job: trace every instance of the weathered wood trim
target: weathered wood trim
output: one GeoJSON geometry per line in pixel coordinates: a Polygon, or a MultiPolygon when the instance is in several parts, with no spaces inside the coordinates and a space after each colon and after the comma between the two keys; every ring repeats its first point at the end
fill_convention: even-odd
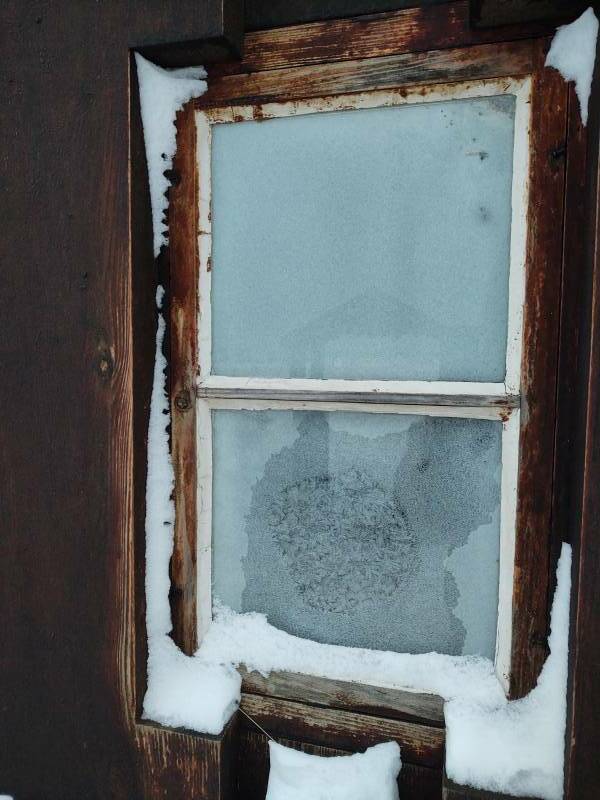
{"type": "Polygon", "coordinates": [[[400,10],[346,18],[291,25],[246,33],[243,58],[239,61],[214,64],[209,69],[209,81],[226,74],[246,73],[329,62],[388,56],[404,53],[462,47],[499,41],[511,41],[551,32],[547,26],[516,26],[500,33],[495,30],[475,30],[471,27],[469,0],[435,6],[426,5],[400,10]]]}
{"type": "Polygon", "coordinates": [[[197,483],[196,448],[196,417],[195,384],[197,375],[198,265],[198,178],[196,164],[196,128],[192,106],[188,104],[177,118],[177,152],[173,165],[173,184],[169,192],[170,318],[170,350],[172,458],[175,477],[175,523],[174,548],[171,564],[171,590],[170,597],[174,639],[186,654],[192,654],[197,646],[196,597],[196,530],[197,524],[195,487],[197,483]]]}
{"type": "Polygon", "coordinates": [[[565,172],[566,121],[568,92],[565,82],[555,70],[544,68],[545,52],[544,41],[537,43],[536,69],[533,75],[530,189],[528,220],[526,283],[522,372],[521,424],[513,608],[513,628],[510,689],[511,697],[523,696],[534,686],[546,656],[549,618],[549,576],[553,568],[551,561],[551,518],[553,482],[554,436],[559,330],[565,172]]]}
{"type": "Polygon", "coordinates": [[[444,701],[440,696],[366,685],[300,674],[281,672],[272,672],[268,677],[241,669],[243,680],[242,688],[245,693],[301,702],[314,706],[351,711],[391,719],[396,719],[440,728],[444,728],[444,701]]]}
{"type": "MultiPolygon", "coordinates": [[[[520,42],[497,43],[492,45],[480,45],[452,50],[441,50],[397,55],[265,71],[255,73],[214,77],[205,94],[195,102],[196,108],[201,109],[217,106],[293,101],[298,99],[401,87],[442,84],[506,77],[518,77],[531,74],[535,66],[536,44],[531,39],[520,42]]],[[[260,118],[260,107],[255,114],[260,118]]]]}
{"type": "Polygon", "coordinates": [[[243,692],[240,708],[255,720],[274,738],[285,737],[319,745],[329,746],[334,742],[337,747],[350,751],[362,750],[377,743],[392,740],[399,742],[405,759],[409,762],[434,768],[441,768],[443,761],[445,730],[440,728],[335,709],[307,705],[303,703],[257,695],[243,692]]]}

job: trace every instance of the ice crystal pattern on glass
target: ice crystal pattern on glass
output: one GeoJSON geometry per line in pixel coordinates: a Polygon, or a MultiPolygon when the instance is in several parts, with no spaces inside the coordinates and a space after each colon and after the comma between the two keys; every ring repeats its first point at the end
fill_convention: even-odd
{"type": "Polygon", "coordinates": [[[498,591],[500,422],[407,415],[309,411],[217,411],[212,413],[215,459],[213,513],[213,575],[215,596],[236,610],[265,612],[274,625],[295,634],[324,642],[412,652],[480,653],[493,658],[498,591]]]}
{"type": "MultiPolygon", "coordinates": [[[[401,587],[405,576],[415,565],[415,532],[409,525],[406,511],[387,495],[383,484],[373,472],[351,467],[336,475],[322,473],[279,487],[274,495],[259,483],[259,490],[266,489],[264,522],[276,541],[287,569],[295,584],[299,597],[310,608],[332,612],[344,612],[356,610],[376,585],[379,599],[389,602],[401,587]],[[307,530],[318,532],[317,538],[305,535],[307,530]],[[315,571],[315,557],[319,559],[315,571]]],[[[260,526],[262,508],[254,508],[250,520],[260,526]]]]}

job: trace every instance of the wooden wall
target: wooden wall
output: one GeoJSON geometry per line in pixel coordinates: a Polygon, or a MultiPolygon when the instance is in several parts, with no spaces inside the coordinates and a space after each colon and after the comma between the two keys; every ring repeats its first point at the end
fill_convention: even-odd
{"type": "MultiPolygon", "coordinates": [[[[68,800],[147,797],[139,748],[131,734],[131,642],[125,640],[133,612],[130,562],[133,493],[132,436],[135,431],[138,445],[145,436],[143,413],[135,429],[132,411],[133,380],[141,396],[148,396],[154,322],[151,315],[154,274],[146,194],[133,198],[137,233],[145,243],[138,247],[134,292],[130,267],[129,146],[130,48],[209,38],[209,48],[187,47],[199,61],[220,55],[231,40],[222,2],[191,0],[5,0],[0,6],[0,55],[3,92],[1,120],[0,349],[0,793],[13,794],[16,800],[68,800]],[[134,363],[133,323],[138,347],[134,363]]],[[[132,144],[141,150],[139,134],[132,144]]],[[[156,46],[157,57],[168,53],[156,46]]]]}
{"type": "MultiPolygon", "coordinates": [[[[183,734],[169,739],[141,729],[132,736],[132,715],[135,707],[133,642],[127,637],[135,615],[132,561],[134,554],[133,509],[144,487],[143,470],[134,468],[133,454],[143,447],[155,324],[150,310],[154,281],[148,201],[145,192],[129,194],[130,50],[141,47],[164,63],[217,58],[233,51],[240,28],[239,5],[218,0],[5,0],[0,7],[2,102],[0,133],[0,414],[0,793],[13,794],[16,800],[89,800],[105,798],[185,797],[186,770],[190,785],[203,782],[197,750],[183,734]],[[132,274],[130,254],[134,246],[138,269],[132,274]],[[135,389],[140,414],[131,412],[135,389]],[[185,44],[165,50],[165,42],[185,44]]],[[[579,392],[581,412],[579,463],[580,507],[571,519],[574,544],[584,526],[575,585],[574,651],[569,782],[571,800],[596,798],[600,767],[597,757],[599,640],[598,441],[599,352],[596,340],[581,356],[585,364],[579,392]]],[[[597,182],[590,184],[587,296],[595,301],[582,321],[582,342],[590,342],[590,329],[598,331],[597,182]]],[[[134,124],[131,148],[136,154],[134,185],[144,187],[141,134],[134,124]]],[[[598,126],[592,126],[593,166],[597,173],[598,126]]]]}

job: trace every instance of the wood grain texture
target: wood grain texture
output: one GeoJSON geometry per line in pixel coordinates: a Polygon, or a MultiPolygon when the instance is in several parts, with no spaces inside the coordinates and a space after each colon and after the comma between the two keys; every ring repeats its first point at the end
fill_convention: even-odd
{"type": "Polygon", "coordinates": [[[393,740],[398,741],[407,760],[413,763],[435,768],[442,767],[445,731],[440,728],[335,709],[316,707],[311,707],[308,714],[307,704],[274,698],[244,693],[242,695],[241,708],[260,724],[274,739],[281,736],[326,746],[335,746],[345,750],[356,751],[384,741],[393,740]]]}
{"type": "Polygon", "coordinates": [[[234,786],[237,756],[237,743],[238,739],[237,722],[233,719],[220,737],[214,737],[138,723],[135,729],[135,733],[141,767],[140,772],[144,780],[144,797],[149,799],[188,800],[194,798],[212,800],[233,800],[237,797],[234,786]]]}
{"type": "MultiPolygon", "coordinates": [[[[122,2],[85,3],[8,0],[0,5],[5,96],[0,138],[2,150],[0,208],[2,213],[0,307],[5,332],[0,343],[2,428],[1,457],[0,607],[2,611],[3,651],[0,660],[1,711],[0,790],[21,800],[144,799],[151,796],[146,790],[148,761],[140,762],[135,735],[135,640],[143,647],[143,627],[134,641],[134,620],[144,620],[135,592],[134,554],[143,577],[143,550],[134,534],[134,506],[138,515],[144,455],[133,452],[144,444],[144,413],[149,399],[148,364],[141,366],[143,347],[133,341],[140,331],[154,342],[153,294],[156,282],[150,239],[135,245],[130,215],[149,233],[148,193],[130,197],[130,183],[145,172],[144,157],[130,173],[130,152],[139,153],[139,137],[130,139],[130,49],[141,44],[176,42],[214,29],[211,5],[194,0],[122,2]],[[132,271],[131,247],[140,259],[132,271]]],[[[173,793],[185,778],[181,753],[171,766],[173,793]]]]}
{"type": "Polygon", "coordinates": [[[434,50],[422,53],[412,53],[281,69],[214,77],[206,93],[196,101],[196,107],[202,108],[221,105],[265,103],[390,88],[438,84],[529,74],[533,68],[536,49],[531,39],[523,42],[512,42],[481,45],[453,50],[434,50]]]}
{"type": "Polygon", "coordinates": [[[286,672],[273,672],[266,678],[259,673],[242,670],[244,692],[277,698],[303,702],[317,706],[349,710],[359,713],[365,713],[384,718],[404,720],[434,727],[444,727],[443,700],[439,696],[378,687],[286,672]]]}
{"type": "Polygon", "coordinates": [[[522,396],[513,608],[513,632],[510,687],[511,697],[521,697],[534,687],[547,654],[547,639],[549,624],[549,587],[555,566],[549,555],[557,550],[551,545],[552,529],[551,524],[561,281],[563,234],[562,227],[565,175],[566,121],[568,89],[556,70],[544,69],[545,43],[538,43],[537,66],[533,76],[531,157],[526,266],[526,276],[521,385],[522,396]]]}
{"type": "MultiPolygon", "coordinates": [[[[269,767],[268,739],[255,729],[242,727],[239,740],[238,787],[240,800],[264,800],[268,781],[269,767]]],[[[438,770],[415,765],[405,761],[402,753],[403,762],[398,782],[401,800],[440,800],[442,773],[438,770]]],[[[278,743],[315,755],[326,756],[345,755],[352,751],[316,745],[301,741],[284,738],[277,738],[278,743]]]]}
{"type": "Polygon", "coordinates": [[[196,129],[192,105],[188,106],[177,115],[177,153],[173,163],[172,186],[169,192],[169,257],[170,279],[169,283],[170,341],[170,392],[172,459],[175,477],[175,517],[174,548],[171,563],[171,611],[173,623],[173,639],[190,656],[197,649],[196,578],[196,528],[197,524],[196,503],[197,470],[196,465],[196,414],[195,391],[197,371],[198,269],[198,178],[196,164],[196,129]]]}
{"type": "MultiPolygon", "coordinates": [[[[214,64],[209,69],[209,82],[224,74],[245,73],[307,65],[329,61],[355,60],[363,58],[382,57],[404,53],[470,46],[498,40],[498,31],[475,31],[470,24],[469,0],[461,0],[436,7],[430,4],[386,13],[292,25],[246,33],[243,56],[240,61],[214,64]]],[[[552,32],[548,26],[529,27],[522,25],[503,31],[503,40],[510,41],[552,32]]]]}

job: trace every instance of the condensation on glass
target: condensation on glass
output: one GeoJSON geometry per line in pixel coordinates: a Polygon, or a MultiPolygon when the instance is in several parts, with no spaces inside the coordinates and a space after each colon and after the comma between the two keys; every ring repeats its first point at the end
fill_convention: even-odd
{"type": "Polygon", "coordinates": [[[296,635],[330,643],[416,653],[431,651],[494,657],[498,599],[501,436],[502,425],[499,421],[378,413],[272,410],[250,411],[212,410],[213,448],[213,596],[237,611],[264,611],[273,625],[296,635]]]}
{"type": "Polygon", "coordinates": [[[216,375],[292,378],[403,379],[503,382],[505,373],[515,96],[504,95],[300,115],[268,120],[215,125],[212,134],[212,372],[216,375]]]}

